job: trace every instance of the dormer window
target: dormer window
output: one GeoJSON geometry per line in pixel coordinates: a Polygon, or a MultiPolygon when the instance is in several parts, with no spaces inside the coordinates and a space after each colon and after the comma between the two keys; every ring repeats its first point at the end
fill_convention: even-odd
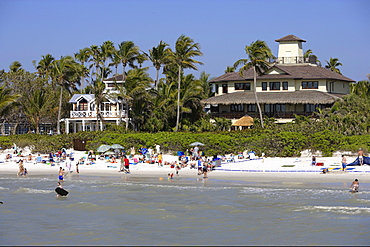
{"type": "Polygon", "coordinates": [[[81,111],[87,111],[88,109],[88,104],[86,100],[87,99],[81,99],[78,103],[78,109],[76,110],[81,111]]]}

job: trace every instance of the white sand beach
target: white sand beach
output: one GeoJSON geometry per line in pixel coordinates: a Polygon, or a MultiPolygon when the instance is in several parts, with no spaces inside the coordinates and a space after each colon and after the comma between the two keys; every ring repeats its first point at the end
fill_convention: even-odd
{"type": "MultiPolygon", "coordinates": [[[[262,182],[270,182],[274,181],[285,182],[300,182],[304,181],[317,182],[337,182],[351,180],[354,178],[362,178],[361,181],[365,182],[370,180],[370,166],[349,166],[346,171],[341,171],[341,157],[317,157],[317,162],[323,166],[311,166],[311,157],[288,158],[270,157],[265,158],[247,159],[237,159],[233,162],[223,162],[212,171],[208,173],[208,179],[237,180],[241,181],[262,182]],[[323,168],[328,168],[330,173],[322,174],[321,172],[323,168]]],[[[57,175],[60,167],[65,169],[67,176],[83,175],[116,176],[149,177],[167,178],[168,173],[175,173],[175,169],[167,165],[159,167],[157,163],[153,164],[145,163],[134,163],[134,159],[130,159],[130,173],[119,172],[120,166],[120,160],[114,163],[104,160],[97,159],[93,164],[87,164],[79,165],[79,173],[76,172],[76,164],[78,160],[84,157],[86,161],[87,154],[83,151],[67,150],[67,154],[73,153],[74,160],[72,164],[71,172],[67,172],[67,163],[64,161],[56,163],[52,166],[49,162],[45,163],[36,162],[36,156],[34,153],[32,161],[27,161],[27,157],[30,152],[24,151],[24,157],[13,157],[9,160],[6,160],[6,155],[13,152],[10,148],[9,150],[3,150],[0,154],[0,174],[13,174],[16,176],[19,169],[17,161],[24,159],[24,166],[28,172],[28,176],[39,175],[57,175]]],[[[191,169],[189,165],[180,169],[179,176],[193,178],[203,178],[203,176],[198,174],[197,169],[191,169]]],[[[178,156],[168,155],[163,155],[164,161],[172,162],[178,160],[178,156]]],[[[354,161],[356,157],[347,157],[348,163],[354,161]]],[[[48,160],[48,154],[42,154],[42,160],[48,160]]]]}

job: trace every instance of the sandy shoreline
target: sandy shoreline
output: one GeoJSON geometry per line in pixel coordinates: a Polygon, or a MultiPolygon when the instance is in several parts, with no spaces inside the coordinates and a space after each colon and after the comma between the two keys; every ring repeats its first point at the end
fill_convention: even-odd
{"type": "MultiPolygon", "coordinates": [[[[318,162],[324,163],[324,166],[319,167],[311,166],[310,158],[279,158],[270,158],[251,160],[236,160],[236,162],[224,162],[215,170],[208,173],[208,179],[254,182],[309,183],[348,182],[356,178],[363,182],[370,182],[370,166],[354,167],[347,172],[340,171],[340,158],[336,157],[318,157],[318,162]],[[327,174],[320,174],[321,168],[328,168],[332,171],[327,174]]],[[[72,163],[72,173],[68,173],[66,180],[70,177],[79,176],[98,176],[102,178],[107,177],[129,177],[134,178],[145,177],[167,179],[167,173],[175,173],[175,169],[168,166],[158,167],[158,164],[139,163],[130,165],[131,174],[127,174],[119,172],[120,162],[114,163],[98,160],[92,165],[79,165],[79,169],[80,173],[76,173],[75,164],[78,159],[86,156],[85,152],[72,151],[75,159],[72,163]]],[[[24,162],[24,167],[27,168],[29,177],[38,176],[57,176],[59,167],[63,167],[67,172],[66,162],[61,162],[53,166],[43,163],[37,163],[34,161],[24,162]]],[[[5,157],[8,152],[4,152],[0,154],[0,174],[17,176],[18,168],[16,161],[23,157],[16,157],[9,161],[5,161],[5,157]]],[[[179,177],[186,178],[201,179],[204,175],[198,175],[196,169],[192,169],[188,166],[179,170],[179,177]]],[[[164,155],[164,161],[176,161],[178,157],[169,155],[164,155]]]]}

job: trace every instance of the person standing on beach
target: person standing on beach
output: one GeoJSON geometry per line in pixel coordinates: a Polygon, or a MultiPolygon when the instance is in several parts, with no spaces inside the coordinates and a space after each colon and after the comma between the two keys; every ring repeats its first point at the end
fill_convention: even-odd
{"type": "Polygon", "coordinates": [[[342,171],[345,171],[347,163],[346,158],[343,154],[342,157],[342,162],[341,160],[342,164],[342,171]]]}
{"type": "Polygon", "coordinates": [[[130,166],[129,161],[129,160],[125,155],[123,161],[124,161],[124,165],[125,171],[127,173],[130,173],[129,164],[130,166]]]}
{"type": "Polygon", "coordinates": [[[314,156],[312,156],[312,161],[311,165],[314,166],[316,166],[316,157],[314,156]]]}
{"type": "Polygon", "coordinates": [[[19,173],[18,171],[17,176],[24,175],[24,171],[25,169],[23,164],[23,160],[22,159],[18,161],[19,165],[19,173]]]}
{"type": "Polygon", "coordinates": [[[360,163],[361,167],[363,164],[363,158],[364,154],[362,148],[360,148],[358,152],[359,165],[360,163]]]}
{"type": "Polygon", "coordinates": [[[350,187],[351,190],[352,188],[352,193],[358,192],[359,187],[359,183],[358,179],[355,179],[352,183],[350,187]]]}
{"type": "Polygon", "coordinates": [[[163,167],[162,161],[163,163],[163,156],[161,151],[158,156],[158,168],[159,166],[163,167]]]}

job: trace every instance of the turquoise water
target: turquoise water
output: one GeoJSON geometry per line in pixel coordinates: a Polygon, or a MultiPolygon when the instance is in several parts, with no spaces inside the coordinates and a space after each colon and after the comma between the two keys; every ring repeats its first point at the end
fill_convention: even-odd
{"type": "Polygon", "coordinates": [[[133,176],[109,177],[75,175],[66,180],[63,186],[71,193],[66,198],[57,198],[54,191],[57,181],[57,176],[30,176],[26,178],[18,178],[12,175],[0,175],[0,200],[5,204],[0,204],[0,245],[368,245],[370,241],[369,229],[370,205],[370,184],[361,182],[361,192],[354,194],[348,193],[349,184],[341,183],[295,183],[290,184],[272,183],[250,183],[239,181],[193,179],[177,177],[171,180],[148,177],[137,178],[133,176]]]}

